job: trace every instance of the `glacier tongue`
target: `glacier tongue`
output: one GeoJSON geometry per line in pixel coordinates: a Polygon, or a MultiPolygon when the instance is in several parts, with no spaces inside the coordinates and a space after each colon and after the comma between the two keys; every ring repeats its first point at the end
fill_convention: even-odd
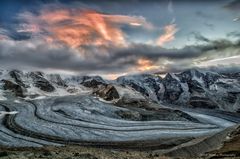
{"type": "Polygon", "coordinates": [[[223,131],[227,128],[231,127],[240,122],[239,114],[233,112],[239,112],[240,104],[240,84],[238,75],[224,75],[207,71],[191,70],[176,74],[169,74],[162,78],[158,75],[150,74],[123,76],[114,81],[107,81],[98,76],[77,76],[63,77],[60,75],[45,74],[41,72],[25,72],[14,70],[12,71],[1,71],[0,76],[0,146],[21,147],[38,147],[48,145],[52,145],[57,146],[69,144],[80,145],[90,145],[114,148],[139,148],[139,144],[143,149],[147,148],[154,149],[161,147],[167,147],[164,151],[169,151],[188,144],[196,144],[201,141],[223,131]]]}
{"type": "Polygon", "coordinates": [[[151,146],[151,144],[161,144],[160,140],[169,141],[183,139],[183,143],[194,138],[211,135],[221,131],[226,127],[234,125],[234,122],[229,122],[225,117],[221,118],[190,111],[192,118],[180,111],[175,111],[171,109],[163,108],[159,108],[154,111],[129,107],[120,107],[110,104],[104,103],[88,95],[75,96],[55,97],[46,99],[27,101],[20,101],[20,103],[15,103],[10,101],[0,102],[0,106],[1,114],[5,114],[0,119],[0,145],[9,146],[18,146],[16,147],[29,146],[54,145],[63,144],[91,145],[112,146],[118,146],[122,145],[134,147],[134,143],[148,141],[145,146],[151,146]],[[156,117],[151,119],[152,114],[156,117]],[[131,114],[133,118],[128,118],[131,114]]]}

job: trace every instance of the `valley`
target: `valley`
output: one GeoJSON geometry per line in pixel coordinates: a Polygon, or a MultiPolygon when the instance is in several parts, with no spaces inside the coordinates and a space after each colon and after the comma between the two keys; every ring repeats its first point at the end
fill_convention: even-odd
{"type": "Polygon", "coordinates": [[[239,109],[240,91],[238,74],[230,78],[225,75],[209,72],[202,72],[199,70],[191,70],[178,74],[169,74],[163,79],[156,75],[138,75],[121,77],[114,81],[108,81],[96,76],[74,76],[63,78],[59,75],[49,75],[38,72],[25,73],[17,70],[11,71],[2,71],[1,76],[0,127],[0,146],[7,152],[17,151],[21,149],[27,150],[32,148],[41,150],[47,147],[56,147],[56,150],[62,147],[67,146],[91,147],[94,151],[98,148],[123,152],[127,151],[153,154],[157,156],[180,157],[199,157],[208,152],[218,149],[226,140],[228,134],[236,130],[240,122],[239,109]],[[198,100],[202,102],[192,102],[198,100]]]}

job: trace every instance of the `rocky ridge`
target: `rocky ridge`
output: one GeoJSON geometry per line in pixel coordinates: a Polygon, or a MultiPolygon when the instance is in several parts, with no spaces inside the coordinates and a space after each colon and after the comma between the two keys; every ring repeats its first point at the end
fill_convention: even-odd
{"type": "Polygon", "coordinates": [[[216,149],[224,141],[228,134],[236,129],[235,125],[240,123],[239,113],[239,80],[238,75],[221,74],[207,71],[191,70],[176,74],[168,74],[163,78],[157,75],[153,74],[132,75],[120,77],[113,81],[108,81],[98,76],[66,76],[46,74],[39,72],[24,72],[16,70],[0,72],[0,147],[16,147],[20,148],[25,147],[68,146],[84,146],[99,147],[109,149],[116,149],[149,151],[151,155],[150,158],[154,156],[195,157],[216,149]]]}
{"type": "Polygon", "coordinates": [[[194,69],[175,74],[169,73],[163,78],[155,74],[144,74],[124,76],[120,77],[113,81],[105,80],[99,76],[74,76],[63,78],[59,75],[54,74],[47,75],[41,72],[30,72],[24,73],[20,71],[16,70],[2,72],[0,75],[0,90],[2,93],[2,98],[8,98],[8,95],[3,95],[6,90],[10,91],[15,96],[26,98],[35,98],[41,96],[53,96],[77,94],[84,92],[92,92],[92,94],[96,95],[107,101],[125,100],[125,102],[143,101],[146,100],[159,103],[163,103],[196,108],[217,109],[234,112],[240,112],[240,82],[239,73],[231,74],[222,74],[214,72],[213,72],[194,69]]]}

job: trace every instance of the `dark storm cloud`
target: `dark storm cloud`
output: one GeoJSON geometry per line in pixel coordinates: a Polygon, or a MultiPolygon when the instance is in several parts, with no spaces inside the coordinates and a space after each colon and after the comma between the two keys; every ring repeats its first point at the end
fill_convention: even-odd
{"type": "Polygon", "coordinates": [[[172,72],[179,72],[187,69],[197,67],[193,63],[193,61],[198,62],[204,62],[208,60],[216,59],[220,57],[226,57],[230,56],[239,55],[240,47],[240,41],[234,42],[222,39],[212,41],[206,38],[199,34],[201,40],[208,42],[204,45],[196,45],[186,46],[181,49],[167,49],[145,45],[133,45],[127,49],[121,50],[117,50],[115,54],[111,54],[113,55],[108,59],[114,60],[118,59],[123,59],[127,57],[133,57],[131,63],[137,63],[137,60],[141,58],[150,60],[160,66],[165,66],[157,71],[161,70],[161,73],[172,72]],[[157,62],[162,59],[167,59],[173,62],[169,64],[163,64],[157,62]]]}
{"type": "Polygon", "coordinates": [[[226,8],[230,10],[237,11],[239,12],[240,10],[240,0],[234,0],[224,6],[226,8]]]}
{"type": "MultiPolygon", "coordinates": [[[[37,43],[39,42],[32,43],[21,41],[16,42],[12,41],[0,41],[0,59],[1,67],[5,67],[32,68],[43,68],[74,71],[83,72],[93,72],[97,71],[106,72],[123,72],[131,68],[138,67],[138,59],[147,59],[154,63],[155,63],[160,59],[183,60],[197,58],[203,56],[209,56],[209,54],[216,56],[221,53],[223,49],[231,49],[235,48],[240,49],[240,42],[235,43],[225,40],[220,40],[218,41],[212,41],[205,45],[187,46],[181,49],[166,49],[150,45],[140,44],[133,44],[130,46],[123,49],[114,47],[110,48],[105,48],[105,51],[108,52],[108,55],[102,55],[100,51],[92,46],[85,47],[85,50],[90,58],[79,56],[78,51],[70,49],[67,47],[54,48],[44,43],[37,43]]],[[[176,69],[185,69],[189,67],[188,65],[182,65],[179,63],[174,64],[176,65],[172,65],[167,68],[167,71],[176,71],[176,69]]]]}
{"type": "Polygon", "coordinates": [[[70,49],[66,47],[54,48],[43,43],[37,45],[32,47],[31,44],[26,43],[22,41],[18,42],[0,41],[0,59],[1,67],[12,68],[35,69],[51,69],[66,70],[82,72],[102,70],[100,71],[113,71],[117,69],[123,69],[124,66],[115,66],[112,64],[107,64],[107,65],[103,62],[92,59],[85,60],[77,55],[77,53],[70,49]]]}
{"type": "Polygon", "coordinates": [[[206,42],[210,42],[208,44],[204,45],[197,45],[185,46],[184,48],[180,49],[167,49],[149,45],[141,44],[134,44],[129,47],[125,49],[119,49],[114,52],[116,53],[111,54],[111,60],[128,57],[135,57],[133,56],[141,57],[153,60],[156,60],[160,58],[179,59],[188,59],[195,58],[208,54],[209,51],[216,51],[216,54],[222,50],[228,48],[238,48],[240,47],[240,43],[238,42],[234,43],[230,41],[226,40],[219,40],[211,41],[206,38],[202,36],[200,38],[206,42]]]}

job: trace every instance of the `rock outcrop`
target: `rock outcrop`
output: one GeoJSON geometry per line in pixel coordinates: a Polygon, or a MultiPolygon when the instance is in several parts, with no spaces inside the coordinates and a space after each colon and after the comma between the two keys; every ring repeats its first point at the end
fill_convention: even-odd
{"type": "Polygon", "coordinates": [[[136,75],[124,76],[117,78],[116,82],[124,86],[128,86],[139,92],[145,96],[149,98],[154,101],[158,101],[162,99],[163,98],[164,86],[162,82],[162,78],[160,76],[148,74],[143,74],[141,75],[136,75]]]}
{"type": "Polygon", "coordinates": [[[3,88],[6,90],[8,90],[12,91],[15,95],[15,96],[20,97],[25,97],[24,93],[25,91],[23,87],[17,84],[7,80],[3,80],[1,81],[5,84],[3,84],[3,88]]]}
{"type": "Polygon", "coordinates": [[[39,72],[32,72],[28,75],[32,78],[33,82],[34,86],[35,86],[44,91],[49,92],[53,92],[55,89],[53,85],[46,79],[43,77],[43,73],[39,72]]]}
{"type": "Polygon", "coordinates": [[[118,105],[127,105],[140,106],[147,102],[147,99],[140,93],[129,87],[119,85],[109,84],[105,86],[102,86],[93,93],[96,94],[96,95],[108,101],[112,101],[116,103],[118,105]]]}
{"type": "Polygon", "coordinates": [[[48,77],[50,81],[50,82],[54,83],[59,86],[63,87],[67,87],[67,84],[66,83],[59,74],[52,74],[48,75],[48,77]]]}
{"type": "Polygon", "coordinates": [[[86,87],[92,88],[96,88],[101,85],[105,85],[108,83],[99,76],[91,76],[93,77],[88,76],[84,76],[82,77],[82,81],[83,82],[79,83],[86,87]]]}

